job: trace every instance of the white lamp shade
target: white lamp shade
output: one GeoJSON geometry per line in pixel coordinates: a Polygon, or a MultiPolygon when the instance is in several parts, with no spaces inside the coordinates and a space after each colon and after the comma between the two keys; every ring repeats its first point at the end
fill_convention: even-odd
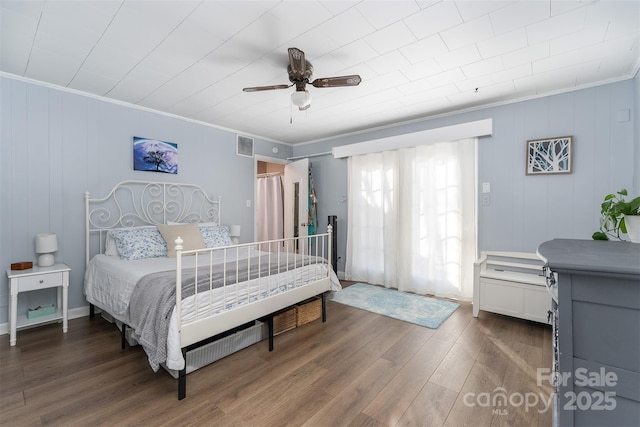
{"type": "Polygon", "coordinates": [[[51,266],[55,263],[55,259],[53,255],[58,249],[57,236],[53,233],[42,233],[36,235],[35,240],[35,245],[36,253],[41,254],[38,259],[38,265],[41,267],[47,267],[51,266]]]}
{"type": "Polygon", "coordinates": [[[43,233],[41,234],[37,234],[35,240],[35,245],[36,253],[50,253],[58,251],[57,235],[53,233],[43,233]]]}
{"type": "Polygon", "coordinates": [[[304,107],[309,105],[311,101],[311,94],[306,90],[302,91],[296,91],[291,94],[292,103],[298,107],[304,107]]]}
{"type": "Polygon", "coordinates": [[[239,237],[241,234],[241,226],[239,225],[231,225],[230,228],[230,233],[232,237],[239,237]]]}

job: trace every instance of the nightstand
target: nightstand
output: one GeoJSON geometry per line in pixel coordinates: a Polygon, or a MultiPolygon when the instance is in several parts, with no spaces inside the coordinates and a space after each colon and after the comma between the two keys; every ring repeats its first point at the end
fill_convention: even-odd
{"type": "Polygon", "coordinates": [[[49,267],[42,267],[34,266],[33,268],[25,270],[15,270],[7,269],[7,275],[9,279],[10,300],[9,311],[10,345],[15,346],[17,340],[16,335],[17,328],[21,328],[49,322],[60,319],[62,319],[63,327],[63,333],[66,333],[68,328],[68,294],[69,276],[70,268],[66,265],[62,263],[57,263],[49,267]],[[57,287],[57,305],[55,313],[38,317],[28,318],[26,314],[17,315],[17,300],[19,292],[25,292],[29,291],[50,288],[57,287]]]}

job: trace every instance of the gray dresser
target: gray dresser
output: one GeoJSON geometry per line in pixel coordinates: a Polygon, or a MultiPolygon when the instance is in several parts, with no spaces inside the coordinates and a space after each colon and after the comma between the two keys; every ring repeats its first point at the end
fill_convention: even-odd
{"type": "Polygon", "coordinates": [[[640,426],[640,244],[625,242],[555,239],[539,245],[537,253],[546,264],[548,284],[555,293],[555,325],[554,366],[557,372],[550,376],[555,380],[557,395],[554,411],[554,424],[561,426],[640,426]]]}

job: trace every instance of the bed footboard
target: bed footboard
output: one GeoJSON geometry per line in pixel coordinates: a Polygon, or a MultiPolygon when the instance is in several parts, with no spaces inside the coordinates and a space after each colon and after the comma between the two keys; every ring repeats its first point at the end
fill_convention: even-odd
{"type": "MultiPolygon", "coordinates": [[[[176,313],[181,313],[177,318],[181,350],[185,360],[188,352],[198,347],[212,337],[251,321],[266,317],[269,331],[269,352],[274,349],[273,316],[309,298],[320,296],[322,300],[322,321],[326,323],[326,307],[325,292],[332,290],[332,283],[339,282],[327,259],[331,259],[331,225],[326,233],[302,238],[295,238],[201,250],[184,251],[181,238],[176,239],[176,313]],[[195,257],[189,268],[185,268],[183,262],[186,255],[195,257]],[[259,252],[258,247],[276,248],[274,252],[259,252]],[[223,262],[213,268],[214,258],[223,262]]],[[[178,374],[178,400],[186,397],[186,365],[178,374]]]]}

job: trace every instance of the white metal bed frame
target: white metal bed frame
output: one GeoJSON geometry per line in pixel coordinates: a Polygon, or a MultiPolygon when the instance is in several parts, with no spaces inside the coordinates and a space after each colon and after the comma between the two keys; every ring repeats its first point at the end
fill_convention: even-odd
{"type": "MultiPolygon", "coordinates": [[[[86,259],[87,265],[93,255],[104,252],[106,234],[110,229],[163,224],[170,222],[213,222],[220,225],[221,199],[211,199],[202,187],[192,184],[143,181],[124,181],[115,185],[105,198],[91,198],[89,192],[85,192],[85,211],[86,259]]],[[[271,296],[211,315],[197,316],[195,320],[187,323],[178,315],[178,329],[185,368],[178,373],[178,399],[186,398],[187,353],[217,336],[254,320],[266,318],[269,328],[269,350],[273,350],[273,315],[311,297],[322,296],[322,322],[326,321],[326,308],[325,293],[331,289],[331,265],[327,262],[326,275],[310,277],[308,283],[271,296]]],[[[311,236],[229,246],[220,248],[184,251],[181,238],[176,239],[176,313],[182,313],[182,256],[196,255],[196,269],[198,256],[206,258],[216,251],[225,251],[224,260],[228,251],[248,250],[263,243],[277,243],[279,247],[293,248],[304,239],[315,239],[312,245],[298,245],[315,249],[315,256],[322,256],[326,250],[328,254],[326,259],[331,260],[331,225],[327,233],[311,236]]],[[[94,316],[94,307],[91,303],[89,315],[94,316]]],[[[288,252],[282,251],[273,256],[285,256],[288,252]]],[[[125,328],[123,324],[123,347],[125,328]]],[[[196,301],[199,294],[196,287],[196,301]]]]}

